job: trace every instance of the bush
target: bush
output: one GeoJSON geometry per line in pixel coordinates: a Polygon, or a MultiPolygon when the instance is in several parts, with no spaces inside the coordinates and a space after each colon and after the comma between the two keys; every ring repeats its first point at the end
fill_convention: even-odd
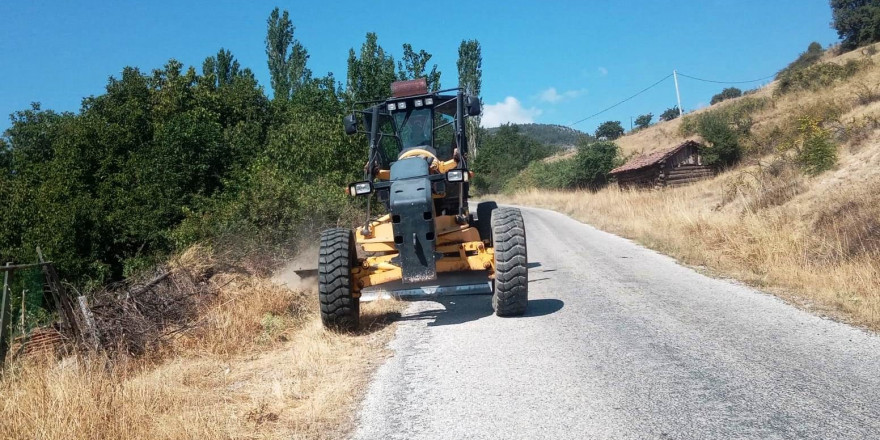
{"type": "Polygon", "coordinates": [[[649,113],[642,115],[638,116],[635,120],[635,124],[638,129],[644,129],[650,126],[653,118],[653,113],[649,113]]]}
{"type": "Polygon", "coordinates": [[[712,166],[717,169],[727,167],[736,163],[741,159],[742,151],[739,141],[739,135],[729,120],[721,114],[712,113],[708,113],[701,116],[697,121],[697,130],[700,135],[710,146],[702,149],[702,155],[706,164],[712,166]]]}
{"type": "Polygon", "coordinates": [[[723,101],[729,99],[737,98],[743,95],[742,91],[735,87],[730,87],[722,90],[722,92],[713,96],[711,99],[710,104],[713,105],[723,101]]]}
{"type": "Polygon", "coordinates": [[[680,131],[683,136],[690,136],[698,133],[710,146],[702,151],[706,164],[718,168],[730,167],[742,158],[742,143],[750,135],[752,123],[752,114],[766,106],[770,99],[764,98],[746,97],[727,106],[698,114],[685,116],[680,127],[680,131]]]}
{"type": "Polygon", "coordinates": [[[848,60],[845,64],[827,63],[818,64],[805,68],[786,72],[779,75],[777,88],[774,93],[778,95],[801,90],[814,90],[828,87],[839,81],[849,78],[873,64],[870,59],[865,59],[861,60],[848,60]]]}
{"type": "Polygon", "coordinates": [[[674,106],[667,109],[660,115],[660,121],[669,121],[679,117],[680,113],[678,106],[674,106]]]}
{"type": "Polygon", "coordinates": [[[800,54],[798,58],[777,74],[777,79],[784,75],[794,71],[803,69],[811,66],[820,60],[824,52],[824,51],[820,43],[816,42],[812,42],[808,47],[806,51],[800,54]]]}
{"type": "Polygon", "coordinates": [[[620,164],[619,153],[619,147],[613,142],[605,141],[588,144],[583,144],[578,147],[578,151],[574,159],[574,164],[572,168],[569,188],[581,188],[598,189],[608,183],[608,173],[614,168],[620,164]]]}
{"type": "Polygon", "coordinates": [[[582,142],[574,156],[549,162],[541,160],[530,163],[527,168],[509,181],[505,187],[505,192],[514,192],[520,189],[529,188],[564,189],[587,189],[596,190],[608,184],[608,173],[621,163],[618,146],[614,142],[606,141],[592,143],[582,142]]]}
{"type": "Polygon", "coordinates": [[[794,146],[799,164],[806,173],[814,175],[819,174],[831,168],[836,164],[837,158],[837,147],[831,140],[830,132],[820,126],[820,120],[809,117],[801,117],[799,120],[799,132],[800,136],[794,146]]]}

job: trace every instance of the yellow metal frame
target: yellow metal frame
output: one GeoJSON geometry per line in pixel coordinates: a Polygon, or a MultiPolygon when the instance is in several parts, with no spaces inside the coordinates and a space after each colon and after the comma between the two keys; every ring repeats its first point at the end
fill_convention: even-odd
{"type": "MultiPolygon", "coordinates": [[[[454,215],[435,217],[436,251],[445,255],[436,262],[436,273],[474,270],[489,271],[489,278],[494,277],[494,249],[485,245],[480,238],[477,229],[466,224],[458,224],[454,215]]],[[[358,264],[351,270],[354,281],[353,292],[355,297],[359,297],[362,289],[402,279],[402,269],[390,261],[398,254],[394,241],[390,215],[385,215],[370,223],[369,236],[364,236],[361,229],[356,229],[356,243],[369,256],[358,260],[358,264]]]]}

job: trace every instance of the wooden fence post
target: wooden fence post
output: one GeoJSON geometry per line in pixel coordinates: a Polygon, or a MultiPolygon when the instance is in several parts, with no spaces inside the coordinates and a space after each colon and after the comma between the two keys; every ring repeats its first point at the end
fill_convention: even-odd
{"type": "Polygon", "coordinates": [[[77,299],[79,307],[83,320],[83,326],[81,326],[81,330],[83,333],[84,342],[88,343],[92,349],[97,350],[99,346],[99,335],[95,324],[94,317],[90,309],[89,309],[87,300],[85,296],[79,296],[77,299]]]}
{"type": "Polygon", "coordinates": [[[36,247],[38,258],[43,271],[47,287],[57,307],[61,321],[63,332],[72,338],[77,340],[81,337],[80,329],[71,299],[67,294],[60,280],[53,264],[45,261],[41,249],[36,247]]]}
{"type": "MultiPolygon", "coordinates": [[[[4,364],[9,344],[8,337],[8,328],[10,324],[8,317],[11,316],[9,308],[9,297],[8,292],[9,270],[5,270],[2,293],[2,299],[0,299],[0,368],[4,364]]],[[[12,262],[7,262],[6,267],[11,266],[12,262]]]]}

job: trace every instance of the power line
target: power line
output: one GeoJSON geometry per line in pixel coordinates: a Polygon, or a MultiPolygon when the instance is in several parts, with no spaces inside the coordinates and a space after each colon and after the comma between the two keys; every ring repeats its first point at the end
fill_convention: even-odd
{"type": "Polygon", "coordinates": [[[587,120],[606,112],[634,98],[656,86],[673,76],[673,74],[669,74],[663,78],[658,81],[635,94],[619,102],[596,113],[579,120],[568,125],[570,127],[587,120]]]}
{"type": "Polygon", "coordinates": [[[684,77],[699,81],[711,83],[724,84],[740,84],[757,82],[766,80],[767,79],[775,77],[778,73],[778,72],[768,76],[761,78],[752,80],[740,81],[725,81],[709,80],[696,77],[692,76],[679,72],[678,71],[678,75],[684,77]]]}

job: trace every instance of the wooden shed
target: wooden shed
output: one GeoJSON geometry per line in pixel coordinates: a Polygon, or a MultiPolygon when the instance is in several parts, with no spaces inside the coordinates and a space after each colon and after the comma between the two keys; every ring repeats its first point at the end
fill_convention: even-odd
{"type": "Polygon", "coordinates": [[[632,187],[648,188],[684,184],[714,176],[714,171],[711,167],[704,165],[700,153],[700,144],[692,140],[688,140],[680,145],[667,149],[636,157],[620,167],[613,169],[610,173],[617,181],[620,186],[625,188],[632,187]]]}

